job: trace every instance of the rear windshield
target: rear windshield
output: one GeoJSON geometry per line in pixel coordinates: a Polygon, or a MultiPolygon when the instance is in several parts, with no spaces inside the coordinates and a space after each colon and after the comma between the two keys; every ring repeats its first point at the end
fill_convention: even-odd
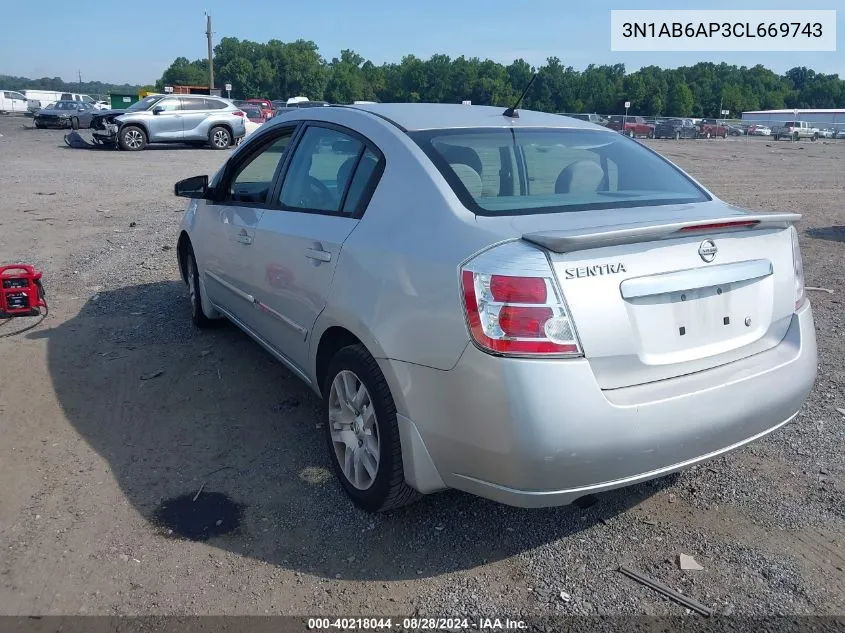
{"type": "Polygon", "coordinates": [[[710,200],[709,196],[689,178],[657,154],[635,141],[608,130],[485,128],[480,129],[430,130],[412,133],[413,138],[433,161],[465,206],[478,215],[501,216],[679,204],[710,200]]]}
{"type": "Polygon", "coordinates": [[[784,127],[794,127],[798,125],[796,122],[789,121],[784,123],[784,127]]]}

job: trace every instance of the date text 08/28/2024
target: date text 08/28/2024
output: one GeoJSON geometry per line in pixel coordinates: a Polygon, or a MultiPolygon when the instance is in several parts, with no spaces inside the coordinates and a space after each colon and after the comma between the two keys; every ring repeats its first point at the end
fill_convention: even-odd
{"type": "Polygon", "coordinates": [[[380,630],[413,631],[466,630],[527,630],[527,624],[524,620],[504,618],[487,617],[471,618],[461,617],[457,618],[411,617],[400,618],[360,617],[350,618],[309,618],[307,622],[307,630],[356,630],[373,631],[380,630]]]}

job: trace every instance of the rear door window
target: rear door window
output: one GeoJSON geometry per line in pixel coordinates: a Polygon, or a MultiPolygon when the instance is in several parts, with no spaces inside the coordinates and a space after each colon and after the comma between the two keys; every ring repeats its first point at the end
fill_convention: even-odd
{"type": "Polygon", "coordinates": [[[336,129],[312,125],[305,130],[292,157],[281,189],[280,200],[282,208],[293,210],[306,210],[327,213],[338,213],[345,208],[345,196],[360,160],[366,148],[363,141],[336,129]]]}

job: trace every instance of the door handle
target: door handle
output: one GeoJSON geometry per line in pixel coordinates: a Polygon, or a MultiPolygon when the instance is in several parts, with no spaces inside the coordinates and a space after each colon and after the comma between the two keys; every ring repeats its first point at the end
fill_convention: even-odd
{"type": "Polygon", "coordinates": [[[321,262],[330,262],[332,257],[330,252],[321,249],[308,248],[306,251],[305,256],[311,259],[321,262]]]}
{"type": "Polygon", "coordinates": [[[253,242],[253,237],[243,228],[238,234],[236,238],[238,242],[247,245],[251,245],[253,242]]]}

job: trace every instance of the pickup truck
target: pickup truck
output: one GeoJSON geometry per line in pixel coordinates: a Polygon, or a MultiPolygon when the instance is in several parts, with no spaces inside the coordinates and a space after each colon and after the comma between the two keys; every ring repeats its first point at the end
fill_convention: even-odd
{"type": "Polygon", "coordinates": [[[653,138],[655,126],[646,122],[644,117],[638,116],[611,115],[607,124],[608,128],[618,131],[632,138],[639,137],[653,138]]]}
{"type": "Polygon", "coordinates": [[[726,138],[729,132],[728,127],[715,119],[703,118],[698,124],[699,137],[709,138],[716,137],[726,138]]]}
{"type": "Polygon", "coordinates": [[[813,127],[807,121],[788,121],[779,126],[774,128],[772,134],[775,140],[779,140],[784,138],[797,140],[804,139],[810,139],[814,141],[819,138],[819,133],[818,129],[813,127]]]}

